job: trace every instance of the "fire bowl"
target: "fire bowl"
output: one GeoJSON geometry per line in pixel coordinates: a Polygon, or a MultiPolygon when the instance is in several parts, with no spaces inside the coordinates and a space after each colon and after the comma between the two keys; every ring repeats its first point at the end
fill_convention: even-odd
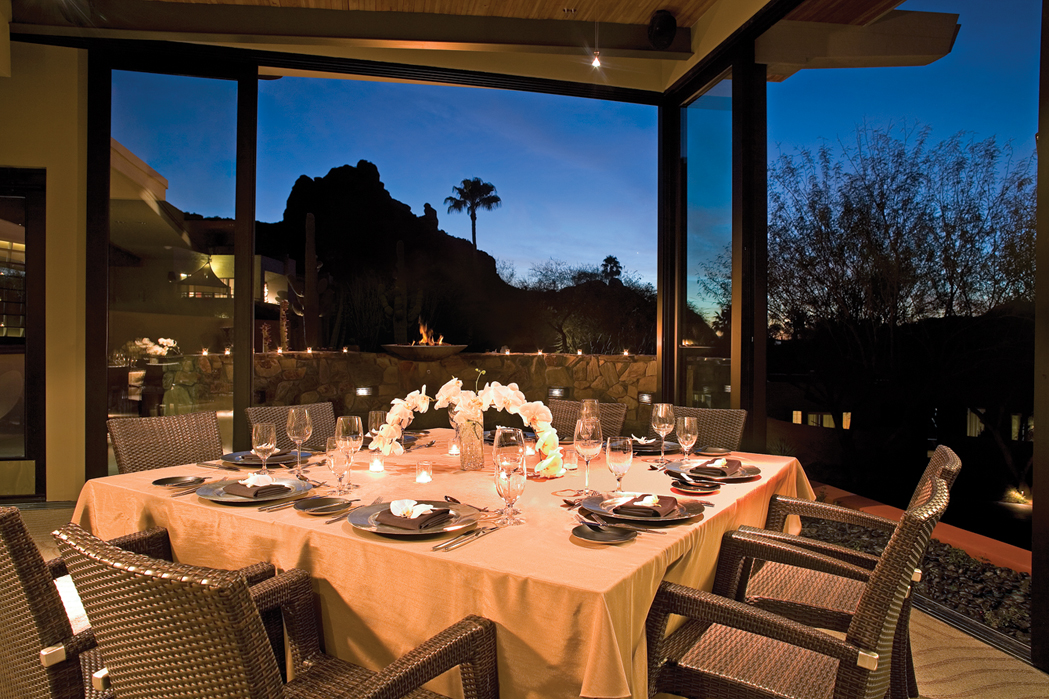
{"type": "Polygon", "coordinates": [[[448,344],[426,345],[384,344],[383,348],[386,352],[410,361],[437,361],[454,355],[465,349],[467,345],[454,345],[448,344]]]}

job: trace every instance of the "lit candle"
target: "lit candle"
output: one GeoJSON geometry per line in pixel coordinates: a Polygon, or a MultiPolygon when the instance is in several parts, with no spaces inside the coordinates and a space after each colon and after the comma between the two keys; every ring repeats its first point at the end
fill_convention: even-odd
{"type": "Polygon", "coordinates": [[[307,353],[312,353],[312,347],[308,347],[307,349],[307,353]]]}
{"type": "Polygon", "coordinates": [[[582,355],[583,353],[581,349],[578,349],[577,351],[577,355],[582,355]]]}
{"type": "Polygon", "coordinates": [[[207,349],[203,349],[202,352],[202,356],[206,356],[208,355],[208,351],[207,349]]]}
{"type": "Polygon", "coordinates": [[[342,350],[343,353],[348,353],[348,347],[343,347],[342,350]]]}
{"type": "Polygon", "coordinates": [[[504,354],[508,355],[510,354],[510,350],[508,349],[506,350],[505,350],[504,354]]]}
{"type": "Polygon", "coordinates": [[[384,465],[384,455],[380,452],[376,451],[373,455],[370,462],[369,471],[374,472],[382,472],[385,470],[384,465]]]}
{"type": "Polygon", "coordinates": [[[623,354],[625,355],[623,356],[629,356],[629,352],[628,350],[624,350],[623,354]]]}
{"type": "Polygon", "coordinates": [[[224,352],[227,356],[231,354],[231,349],[227,347],[224,352]]]}
{"type": "Polygon", "coordinates": [[[432,477],[433,465],[432,461],[423,460],[416,463],[416,483],[428,483],[432,481],[432,477]]]}
{"type": "Polygon", "coordinates": [[[278,347],[276,351],[278,355],[279,354],[282,354],[282,348],[278,347]]]}
{"type": "Polygon", "coordinates": [[[538,353],[539,356],[541,356],[543,355],[543,351],[541,350],[539,350],[538,353]]]}
{"type": "Polygon", "coordinates": [[[532,445],[526,445],[525,454],[527,456],[531,456],[535,454],[535,452],[532,445]]]}
{"type": "Polygon", "coordinates": [[[458,444],[453,441],[449,447],[448,454],[454,456],[459,456],[460,452],[458,444]]]}

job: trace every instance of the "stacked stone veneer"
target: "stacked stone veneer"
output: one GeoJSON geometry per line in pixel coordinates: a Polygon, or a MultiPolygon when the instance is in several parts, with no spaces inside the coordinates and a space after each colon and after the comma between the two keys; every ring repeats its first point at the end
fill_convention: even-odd
{"type": "MultiPolygon", "coordinates": [[[[364,414],[373,409],[386,409],[394,397],[401,397],[425,384],[429,395],[454,376],[462,380],[465,388],[473,388],[478,369],[485,371],[479,382],[517,383],[529,400],[547,400],[549,387],[565,387],[567,399],[597,398],[600,402],[619,402],[628,405],[626,424],[645,424],[648,419],[639,419],[638,393],[654,393],[657,388],[655,356],[648,355],[493,354],[461,354],[436,362],[407,361],[387,354],[352,352],[292,352],[255,354],[254,402],[263,405],[287,405],[327,401],[333,402],[337,414],[364,414]],[[373,396],[359,396],[357,388],[372,388],[373,396]]],[[[232,392],[232,358],[227,356],[182,357],[177,367],[165,374],[166,387],[181,386],[198,402],[204,402],[232,392]]],[[[438,419],[419,415],[416,424],[434,426],[445,420],[443,414],[438,419]]]]}

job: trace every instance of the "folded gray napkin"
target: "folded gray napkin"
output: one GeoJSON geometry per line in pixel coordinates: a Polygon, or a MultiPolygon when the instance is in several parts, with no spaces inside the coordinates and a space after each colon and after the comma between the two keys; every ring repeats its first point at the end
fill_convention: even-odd
{"type": "Polygon", "coordinates": [[[234,483],[223,488],[223,493],[248,498],[254,498],[265,497],[291,491],[290,487],[278,483],[260,486],[246,486],[240,483],[234,483]]]}
{"type": "Polygon", "coordinates": [[[404,529],[419,530],[437,527],[446,523],[454,517],[448,508],[436,508],[425,514],[415,518],[404,517],[393,514],[389,509],[385,509],[376,515],[376,521],[383,524],[404,529]]]}
{"type": "Polygon", "coordinates": [[[711,459],[689,470],[689,475],[711,477],[733,477],[741,474],[743,468],[741,462],[737,459],[726,459],[724,466],[719,467],[713,465],[721,459],[711,459]]]}
{"type": "Polygon", "coordinates": [[[633,498],[611,510],[615,514],[634,517],[650,517],[657,518],[664,517],[677,509],[678,503],[677,499],[671,496],[657,496],[659,500],[658,505],[642,505],[639,501],[644,499],[648,495],[644,495],[633,498]]]}

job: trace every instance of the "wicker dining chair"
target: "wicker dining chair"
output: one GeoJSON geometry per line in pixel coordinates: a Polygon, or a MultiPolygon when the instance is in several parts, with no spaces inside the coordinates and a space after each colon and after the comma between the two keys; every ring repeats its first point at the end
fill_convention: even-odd
{"type": "MultiPolygon", "coordinates": [[[[553,417],[551,424],[562,441],[571,441],[574,437],[575,426],[582,408],[582,402],[551,399],[547,402],[553,417]]],[[[599,403],[599,420],[604,438],[621,434],[627,410],[626,404],[620,403],[599,403]]]]}
{"type": "Polygon", "coordinates": [[[910,586],[919,551],[924,548],[948,501],[948,489],[940,478],[929,482],[919,503],[906,511],[872,571],[820,554],[744,532],[729,532],[724,536],[713,591],[709,593],[666,582],[661,585],[646,622],[649,668],[649,695],[665,692],[688,697],[817,699],[873,699],[883,697],[889,688],[895,626],[910,586]],[[843,638],[725,596],[738,588],[746,559],[755,557],[792,565],[804,565],[855,580],[862,588],[860,599],[843,638]],[[669,614],[685,615],[687,622],[666,637],[669,614]]]}
{"type": "MultiPolygon", "coordinates": [[[[101,699],[112,696],[112,692],[96,691],[91,686],[90,675],[104,666],[91,627],[74,629],[54,581],[69,574],[62,558],[44,561],[17,508],[0,506],[0,616],[4,621],[4,632],[0,637],[0,699],[101,699]]],[[[166,529],[155,528],[111,540],[112,546],[157,558],[171,558],[171,549],[166,529]]],[[[253,581],[274,575],[274,568],[264,563],[246,571],[253,581]]]]}
{"type": "MultiPolygon", "coordinates": [[[[695,408],[675,405],[673,408],[675,420],[680,417],[696,417],[698,424],[698,435],[694,446],[697,450],[703,447],[714,447],[732,450],[738,450],[747,416],[747,411],[742,409],[727,409],[695,408]]],[[[650,423],[648,437],[658,439],[658,434],[650,423]]],[[[667,435],[666,440],[676,441],[676,428],[667,435]]]]}
{"type": "Polygon", "coordinates": [[[120,698],[177,696],[181,697],[310,698],[346,697],[391,699],[395,697],[434,698],[440,696],[420,689],[422,684],[458,666],[465,699],[497,699],[498,693],[494,623],[473,615],[442,631],[377,674],[321,652],[311,580],[306,572],[295,568],[254,586],[251,595],[241,575],[166,562],[128,553],[106,544],[72,523],[55,534],[91,621],[114,691],[120,698]],[[294,678],[284,684],[258,612],[273,609],[283,612],[294,678]]]}
{"type": "Polygon", "coordinates": [[[193,462],[214,460],[222,457],[223,449],[216,414],[212,412],[200,412],[181,415],[139,418],[115,418],[107,421],[107,427],[112,440],[117,466],[120,474],[161,468],[193,462]]]}
{"type": "MultiPolygon", "coordinates": [[[[741,589],[732,592],[735,598],[806,624],[829,619],[833,622],[829,628],[838,631],[846,630],[859,604],[862,586],[854,581],[807,569],[764,561],[759,567],[746,562],[741,577],[741,589]]],[[[771,500],[765,528],[740,527],[740,531],[813,551],[870,570],[877,564],[879,557],[834,544],[783,533],[788,515],[797,515],[855,525],[891,533],[899,526],[894,520],[828,503],[810,501],[776,495],[771,500]]],[[[910,596],[901,609],[896,631],[890,693],[891,699],[905,699],[919,696],[913,665],[909,636],[910,596]]],[[[961,460],[948,446],[940,445],[934,452],[915,489],[908,507],[917,504],[933,478],[942,479],[949,490],[961,471],[961,460]]],[[[919,563],[926,552],[924,547],[918,557],[919,563]]]]}
{"type": "Polygon", "coordinates": [[[260,423],[274,423],[276,427],[278,450],[293,450],[296,444],[287,436],[286,428],[288,413],[292,407],[302,407],[308,409],[313,428],[310,438],[303,443],[303,447],[317,451],[325,451],[327,437],[334,436],[336,423],[333,408],[330,401],[292,406],[258,406],[246,408],[245,412],[251,426],[260,423]]]}

